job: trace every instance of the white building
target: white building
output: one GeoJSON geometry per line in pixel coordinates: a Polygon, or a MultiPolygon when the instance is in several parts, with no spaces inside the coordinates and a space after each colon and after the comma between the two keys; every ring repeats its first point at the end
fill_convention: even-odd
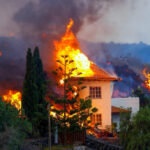
{"type": "Polygon", "coordinates": [[[130,97],[126,98],[113,98],[111,99],[112,109],[112,122],[113,122],[117,123],[117,127],[119,130],[120,120],[120,112],[123,111],[128,111],[128,109],[131,109],[131,113],[132,115],[136,114],[139,110],[139,97],[130,97]]]}

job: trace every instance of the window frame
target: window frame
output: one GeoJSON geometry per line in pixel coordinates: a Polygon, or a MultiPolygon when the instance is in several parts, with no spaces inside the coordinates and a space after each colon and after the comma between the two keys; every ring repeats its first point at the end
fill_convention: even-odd
{"type": "Polygon", "coordinates": [[[89,86],[89,94],[90,96],[89,97],[93,99],[102,99],[102,88],[99,86],[89,86]]]}
{"type": "Polygon", "coordinates": [[[100,113],[96,114],[93,114],[91,117],[91,123],[94,124],[99,123],[100,126],[102,126],[102,114],[100,113]],[[100,116],[99,118],[98,120],[98,116],[100,116]],[[99,121],[99,119],[100,119],[100,120],[99,121]]]}

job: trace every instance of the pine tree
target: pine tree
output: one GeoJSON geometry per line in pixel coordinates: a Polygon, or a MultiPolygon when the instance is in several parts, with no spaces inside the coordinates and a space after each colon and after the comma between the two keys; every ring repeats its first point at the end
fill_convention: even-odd
{"type": "MultiPolygon", "coordinates": [[[[90,122],[91,121],[87,119],[94,113],[98,110],[96,108],[92,108],[92,104],[90,99],[80,99],[79,96],[79,91],[85,88],[86,87],[82,86],[82,81],[78,81],[78,83],[74,86],[71,81],[72,73],[78,68],[72,68],[68,70],[70,64],[74,63],[74,61],[69,59],[68,55],[63,55],[65,56],[61,56],[64,60],[63,62],[59,60],[57,60],[59,66],[58,67],[54,73],[56,76],[64,78],[63,79],[63,85],[60,85],[60,83],[57,83],[57,85],[62,87],[63,89],[63,96],[58,97],[52,96],[50,97],[51,101],[51,104],[53,101],[53,105],[51,111],[55,113],[56,114],[53,119],[55,120],[59,128],[59,131],[64,133],[64,141],[66,141],[66,132],[73,132],[82,131],[83,129],[87,129],[90,122]],[[59,105],[61,107],[56,107],[59,105]]],[[[78,75],[81,74],[79,71],[78,75]]]]}
{"type": "Polygon", "coordinates": [[[33,59],[31,49],[28,49],[26,59],[26,71],[24,80],[23,89],[22,102],[22,106],[25,112],[25,114],[27,117],[31,122],[33,121],[35,116],[35,112],[37,112],[38,95],[36,81],[36,75],[33,59]]]}

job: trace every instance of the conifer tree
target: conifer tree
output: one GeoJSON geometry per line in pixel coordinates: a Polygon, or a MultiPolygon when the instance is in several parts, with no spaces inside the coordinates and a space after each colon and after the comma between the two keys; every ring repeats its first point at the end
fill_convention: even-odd
{"type": "Polygon", "coordinates": [[[33,134],[34,136],[43,135],[47,130],[47,114],[48,116],[47,105],[45,100],[46,90],[46,80],[45,82],[43,67],[42,62],[40,58],[39,51],[38,47],[36,47],[34,51],[34,55],[32,57],[32,54],[31,49],[28,49],[26,60],[26,71],[23,88],[22,105],[25,112],[25,115],[28,117],[32,124],[33,128],[33,134]]]}
{"type": "MultiPolygon", "coordinates": [[[[82,81],[79,80],[74,87],[71,80],[73,71],[74,71],[78,68],[72,68],[68,70],[70,64],[74,63],[74,61],[69,59],[68,55],[62,55],[61,57],[65,60],[63,62],[57,59],[58,67],[53,73],[59,78],[59,81],[61,76],[63,79],[63,85],[60,85],[60,83],[57,83],[57,85],[62,87],[63,89],[63,96],[58,97],[52,96],[50,97],[51,101],[53,104],[51,111],[56,114],[53,119],[55,120],[59,128],[59,131],[64,133],[64,141],[66,141],[66,132],[75,132],[80,131],[89,127],[89,123],[92,121],[88,120],[88,119],[93,113],[97,111],[97,108],[92,108],[92,104],[90,99],[80,99],[79,96],[79,91],[85,88],[85,86],[82,86],[82,81]],[[61,107],[56,107],[59,105],[61,107]]],[[[79,71],[78,75],[82,74],[79,71]]]]}
{"type": "Polygon", "coordinates": [[[46,104],[45,99],[46,89],[46,85],[44,75],[43,66],[40,56],[39,52],[39,48],[37,47],[36,46],[33,54],[33,56],[35,69],[36,75],[36,83],[38,91],[38,102],[42,104],[46,104]]]}
{"type": "Polygon", "coordinates": [[[36,113],[37,117],[36,118],[36,123],[37,127],[39,130],[40,134],[44,134],[46,132],[47,128],[47,121],[48,123],[47,117],[48,113],[47,108],[47,104],[45,100],[46,92],[46,81],[44,75],[42,60],[41,60],[39,52],[39,48],[37,47],[35,47],[33,55],[34,67],[35,67],[36,77],[35,82],[37,87],[38,99],[38,105],[37,107],[38,111],[36,113]]]}
{"type": "Polygon", "coordinates": [[[23,89],[22,102],[22,106],[25,112],[25,114],[31,122],[32,120],[33,122],[33,120],[35,116],[35,112],[37,112],[38,95],[36,81],[35,83],[36,79],[36,75],[33,59],[31,49],[28,49],[26,59],[26,71],[24,80],[23,89]]]}

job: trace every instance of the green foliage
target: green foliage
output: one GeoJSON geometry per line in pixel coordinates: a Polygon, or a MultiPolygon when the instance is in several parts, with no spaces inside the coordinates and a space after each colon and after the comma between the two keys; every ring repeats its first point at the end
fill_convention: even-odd
{"type": "Polygon", "coordinates": [[[117,123],[116,122],[112,122],[112,131],[113,133],[117,132],[117,123]]]}
{"type": "Polygon", "coordinates": [[[141,108],[139,112],[135,115],[132,118],[131,115],[128,113],[124,114],[123,113],[121,117],[120,132],[120,139],[123,145],[126,150],[143,150],[150,149],[150,145],[149,141],[150,137],[150,108],[148,107],[143,107],[145,108],[141,108]]]}
{"type": "Polygon", "coordinates": [[[37,108],[37,112],[35,112],[36,117],[34,121],[35,121],[36,126],[39,131],[40,134],[42,135],[46,133],[47,131],[47,126],[48,122],[47,118],[48,118],[47,104],[45,100],[46,92],[46,82],[44,74],[42,61],[40,57],[39,50],[39,48],[37,47],[35,47],[33,55],[33,58],[35,70],[36,77],[35,75],[35,83],[37,87],[37,93],[38,97],[36,98],[38,98],[37,102],[38,100],[37,108]]]}
{"type": "Polygon", "coordinates": [[[25,114],[31,122],[33,120],[35,116],[35,112],[37,112],[38,96],[36,81],[36,75],[33,59],[31,49],[28,49],[27,53],[26,62],[26,72],[24,82],[23,88],[22,103],[23,109],[24,107],[25,114]]]}
{"type": "Polygon", "coordinates": [[[26,71],[23,88],[22,105],[24,109],[26,115],[32,124],[33,128],[33,135],[36,136],[42,135],[46,133],[47,131],[47,117],[48,113],[47,108],[47,104],[45,100],[46,90],[46,83],[44,75],[43,66],[39,53],[39,50],[36,46],[32,57],[32,54],[31,49],[28,49],[27,53],[26,62],[26,71]]]}
{"type": "Polygon", "coordinates": [[[89,128],[89,124],[90,122],[88,119],[93,113],[97,111],[97,109],[96,108],[92,108],[92,104],[91,99],[80,99],[79,96],[79,92],[85,88],[87,87],[83,86],[82,85],[81,79],[75,83],[73,83],[71,79],[72,73],[78,68],[72,68],[68,70],[67,71],[68,65],[75,62],[71,60],[70,61],[67,55],[61,57],[65,59],[64,60],[63,62],[58,60],[57,62],[59,65],[59,67],[54,71],[53,72],[59,79],[62,78],[64,79],[64,84],[62,85],[57,84],[63,91],[63,96],[60,96],[59,98],[52,95],[50,97],[51,100],[54,101],[54,107],[55,105],[59,105],[62,107],[55,108],[50,110],[56,113],[56,116],[53,118],[57,124],[61,132],[65,132],[66,130],[70,132],[75,132],[80,131],[84,129],[89,128]],[[77,88],[74,87],[76,86],[77,88]]]}
{"type": "Polygon", "coordinates": [[[140,107],[144,107],[148,105],[150,106],[150,97],[147,96],[139,86],[137,89],[133,91],[133,95],[138,96],[140,99],[140,107]]]}
{"type": "Polygon", "coordinates": [[[19,150],[19,148],[24,140],[28,133],[30,133],[32,129],[30,124],[27,119],[22,119],[19,115],[19,111],[13,106],[8,103],[2,101],[0,96],[0,149],[17,150],[19,150]]]}

